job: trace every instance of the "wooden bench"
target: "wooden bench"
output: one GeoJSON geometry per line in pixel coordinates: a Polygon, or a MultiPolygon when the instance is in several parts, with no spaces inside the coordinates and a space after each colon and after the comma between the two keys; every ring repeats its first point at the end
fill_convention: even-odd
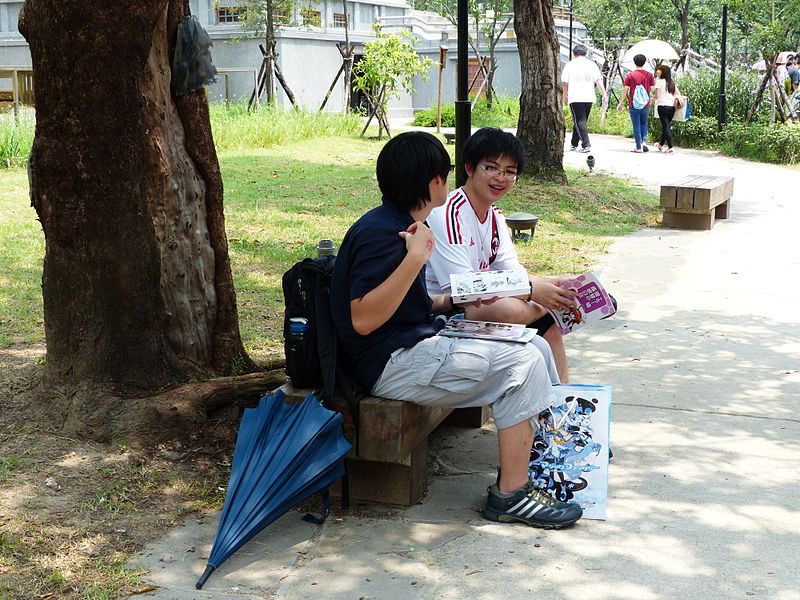
{"type": "Polygon", "coordinates": [[[730,205],[730,199],[733,193],[733,178],[725,176],[711,176],[689,175],[674,183],[661,186],[660,197],[660,203],[663,209],[663,226],[670,227],[704,230],[710,230],[713,226],[715,219],[725,219],[729,217],[730,205]]]}
{"type": "MultiPolygon", "coordinates": [[[[345,436],[353,445],[347,464],[352,499],[393,504],[414,505],[427,491],[427,440],[431,432],[446,419],[448,424],[479,427],[488,420],[491,410],[486,407],[453,410],[449,408],[422,406],[406,402],[364,395],[359,401],[359,424],[357,432],[353,423],[345,424],[345,436]]],[[[290,400],[299,400],[315,390],[296,388],[288,383],[281,388],[290,400]]]]}

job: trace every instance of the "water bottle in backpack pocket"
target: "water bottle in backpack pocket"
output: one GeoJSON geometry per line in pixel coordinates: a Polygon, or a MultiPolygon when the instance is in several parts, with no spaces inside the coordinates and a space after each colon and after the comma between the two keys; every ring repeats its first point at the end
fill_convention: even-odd
{"type": "Polygon", "coordinates": [[[314,387],[320,385],[322,379],[320,370],[319,359],[316,347],[316,340],[313,336],[307,317],[294,317],[289,319],[289,331],[285,338],[285,352],[287,367],[287,373],[289,373],[293,383],[298,387],[314,387]]]}

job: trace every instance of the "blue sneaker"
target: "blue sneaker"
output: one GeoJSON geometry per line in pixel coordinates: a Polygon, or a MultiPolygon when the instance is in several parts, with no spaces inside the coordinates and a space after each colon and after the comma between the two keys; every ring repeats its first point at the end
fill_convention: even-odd
{"type": "Polygon", "coordinates": [[[525,486],[512,493],[504,493],[500,491],[496,484],[489,487],[487,502],[482,514],[486,519],[501,522],[520,522],[535,527],[547,529],[560,529],[571,525],[582,517],[582,509],[579,504],[572,502],[561,502],[536,488],[534,482],[530,481],[525,486]]]}

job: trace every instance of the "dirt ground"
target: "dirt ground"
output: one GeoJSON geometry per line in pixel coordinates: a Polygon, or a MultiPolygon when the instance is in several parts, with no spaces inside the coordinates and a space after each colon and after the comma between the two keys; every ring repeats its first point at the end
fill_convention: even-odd
{"type": "Polygon", "coordinates": [[[180,522],[188,513],[221,508],[228,476],[230,448],[186,448],[178,444],[160,445],[145,452],[135,452],[123,445],[106,447],[61,436],[33,416],[25,402],[37,385],[45,352],[44,344],[0,348],[0,563],[0,600],[118,598],[142,589],[138,574],[125,566],[128,558],[146,543],[163,536],[168,528],[180,522]]]}

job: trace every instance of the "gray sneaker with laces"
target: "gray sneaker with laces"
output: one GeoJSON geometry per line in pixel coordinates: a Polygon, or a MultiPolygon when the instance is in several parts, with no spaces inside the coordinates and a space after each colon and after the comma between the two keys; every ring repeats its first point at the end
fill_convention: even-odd
{"type": "Polygon", "coordinates": [[[487,502],[482,514],[486,518],[493,521],[506,522],[520,522],[535,527],[549,529],[559,529],[574,524],[582,515],[582,510],[579,504],[572,502],[560,502],[536,488],[534,482],[530,481],[525,486],[512,493],[504,493],[500,491],[496,484],[489,487],[487,502]]]}

